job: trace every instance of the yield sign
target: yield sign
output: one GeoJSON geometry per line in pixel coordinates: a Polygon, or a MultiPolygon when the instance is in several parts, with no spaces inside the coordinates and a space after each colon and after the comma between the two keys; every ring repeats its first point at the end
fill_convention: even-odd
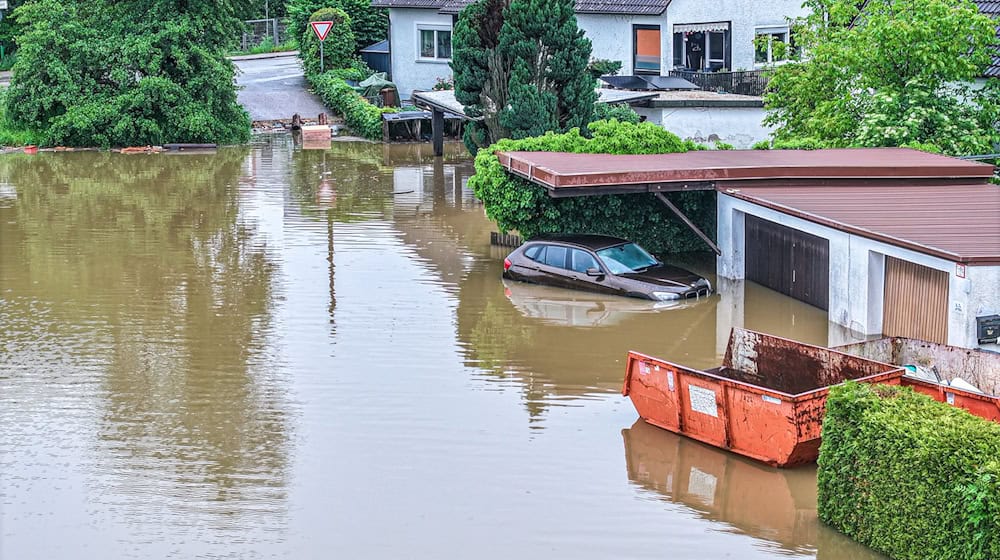
{"type": "Polygon", "coordinates": [[[333,21],[316,21],[311,23],[312,28],[317,37],[321,42],[325,40],[329,32],[333,25],[333,21]]]}

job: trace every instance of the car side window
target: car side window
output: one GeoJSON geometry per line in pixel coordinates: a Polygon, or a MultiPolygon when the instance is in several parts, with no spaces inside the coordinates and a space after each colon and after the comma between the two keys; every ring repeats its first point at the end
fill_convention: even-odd
{"type": "Polygon", "coordinates": [[[528,247],[524,252],[525,257],[532,260],[537,261],[541,261],[543,251],[546,246],[538,244],[528,247]]]}
{"type": "Polygon", "coordinates": [[[566,264],[567,248],[553,245],[547,245],[544,253],[544,257],[543,261],[545,265],[561,268],[566,268],[566,264]]]}
{"type": "Polygon", "coordinates": [[[585,251],[577,249],[571,249],[571,269],[576,272],[582,273],[586,273],[589,268],[599,268],[599,266],[592,255],[585,251]]]}

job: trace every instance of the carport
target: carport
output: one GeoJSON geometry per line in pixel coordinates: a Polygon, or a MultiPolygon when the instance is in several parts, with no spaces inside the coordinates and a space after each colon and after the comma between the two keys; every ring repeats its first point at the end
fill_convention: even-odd
{"type": "Polygon", "coordinates": [[[718,254],[718,275],[732,279],[748,279],[827,311],[831,321],[863,334],[888,334],[926,339],[963,347],[977,347],[979,326],[1000,312],[1000,187],[988,183],[994,166],[906,149],[879,148],[800,151],[704,151],[655,155],[628,155],[515,152],[497,154],[502,165],[509,171],[543,187],[552,198],[617,194],[651,194],[659,198],[718,254]],[[663,193],[715,189],[718,194],[718,246],[695,226],[663,193]]]}

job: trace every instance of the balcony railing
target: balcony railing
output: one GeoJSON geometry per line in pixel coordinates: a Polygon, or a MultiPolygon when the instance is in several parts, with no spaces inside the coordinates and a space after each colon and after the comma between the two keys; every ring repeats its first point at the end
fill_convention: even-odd
{"type": "Polygon", "coordinates": [[[725,72],[705,72],[681,70],[671,70],[668,75],[679,77],[698,85],[703,91],[712,91],[754,96],[763,96],[768,82],[768,77],[765,71],[760,70],[725,72]]]}

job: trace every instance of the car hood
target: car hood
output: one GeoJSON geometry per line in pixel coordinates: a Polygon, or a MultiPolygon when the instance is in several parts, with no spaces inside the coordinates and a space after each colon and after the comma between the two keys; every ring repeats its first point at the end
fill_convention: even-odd
{"type": "Polygon", "coordinates": [[[638,273],[633,273],[621,274],[620,276],[624,278],[632,279],[654,284],[675,290],[686,290],[691,288],[704,278],[687,270],[677,267],[669,265],[660,265],[638,273]]]}

